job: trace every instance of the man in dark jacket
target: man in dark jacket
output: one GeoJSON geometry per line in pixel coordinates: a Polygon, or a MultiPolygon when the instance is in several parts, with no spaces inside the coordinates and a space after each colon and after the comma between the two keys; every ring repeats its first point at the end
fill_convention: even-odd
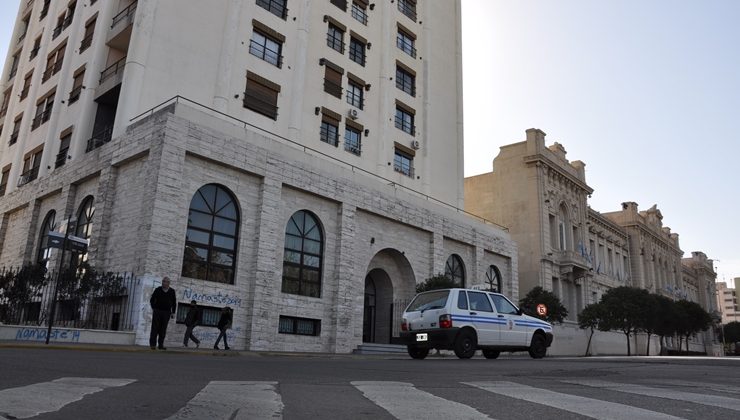
{"type": "Polygon", "coordinates": [[[196,349],[199,347],[200,341],[193,334],[193,328],[200,323],[201,319],[201,314],[200,310],[197,306],[197,302],[194,300],[191,301],[191,306],[186,316],[185,321],[186,329],[183,344],[186,348],[188,345],[188,339],[192,340],[196,345],[196,349]]]}
{"type": "Polygon", "coordinates": [[[227,336],[226,332],[231,326],[232,321],[233,317],[232,312],[230,307],[226,306],[222,310],[217,326],[220,332],[213,349],[219,349],[218,344],[223,337],[225,351],[230,349],[227,342],[227,336]]]}
{"type": "Polygon", "coordinates": [[[176,297],[174,289],[170,288],[170,280],[167,276],[162,279],[162,286],[156,288],[153,293],[150,299],[150,303],[152,308],[152,325],[150,337],[150,348],[154,350],[156,344],[160,350],[165,350],[164,342],[169,319],[174,317],[176,309],[176,297]]]}

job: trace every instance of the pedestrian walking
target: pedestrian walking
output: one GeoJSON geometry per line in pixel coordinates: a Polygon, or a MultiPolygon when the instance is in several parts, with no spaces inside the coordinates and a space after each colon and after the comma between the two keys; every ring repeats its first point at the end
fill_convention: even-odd
{"type": "Polygon", "coordinates": [[[150,303],[152,310],[152,324],[150,336],[150,349],[155,350],[157,345],[160,350],[167,350],[164,346],[164,342],[169,319],[173,318],[176,310],[176,295],[174,289],[170,287],[170,280],[167,276],[162,279],[162,285],[155,289],[150,299],[150,303]]]}
{"type": "Polygon", "coordinates": [[[214,349],[219,349],[218,345],[222,337],[223,338],[224,344],[224,349],[229,351],[226,332],[231,326],[232,321],[233,317],[231,308],[227,306],[223,308],[217,325],[220,332],[215,344],[214,345],[214,349]]]}
{"type": "Polygon", "coordinates": [[[191,340],[196,344],[196,348],[200,347],[199,346],[200,342],[193,334],[193,330],[196,326],[200,324],[201,320],[201,312],[197,305],[196,299],[191,301],[191,306],[186,316],[185,321],[186,329],[183,344],[184,347],[188,347],[188,341],[191,340]]]}

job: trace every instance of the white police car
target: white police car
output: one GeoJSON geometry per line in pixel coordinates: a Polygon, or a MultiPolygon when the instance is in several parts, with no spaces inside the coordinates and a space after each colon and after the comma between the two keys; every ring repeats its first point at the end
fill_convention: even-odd
{"type": "Polygon", "coordinates": [[[491,359],[497,358],[501,351],[528,351],[532,358],[543,358],[553,339],[552,326],[548,322],[526,315],[502,294],[476,290],[454,288],[429,291],[417,294],[403,313],[401,339],[407,346],[409,355],[416,359],[426,358],[430,349],[453,350],[458,358],[471,358],[479,348],[485,357],[491,359]]]}

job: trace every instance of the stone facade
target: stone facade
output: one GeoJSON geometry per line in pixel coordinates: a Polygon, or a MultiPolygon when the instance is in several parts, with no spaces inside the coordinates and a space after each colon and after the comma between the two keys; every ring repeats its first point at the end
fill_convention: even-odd
{"type": "MultiPolygon", "coordinates": [[[[590,208],[587,200],[593,190],[585,181],[585,164],[580,161],[569,161],[561,143],[545,146],[545,133],[538,129],[528,129],[525,141],[504,146],[493,162],[493,171],[465,179],[466,210],[510,228],[512,238],[518,243],[520,291],[522,295],[538,285],[556,294],[569,312],[565,324],[557,328],[558,340],[554,341],[551,354],[577,354],[585,349],[587,337],[577,327],[577,316],[586,305],[599,302],[603,294],[611,288],[622,286],[638,287],[676,299],[687,299],[698,303],[711,314],[716,308],[712,292],[715,275],[709,259],[702,252],[693,252],[691,258],[683,259],[677,234],[662,225],[662,215],[656,206],[640,212],[634,202],[623,203],[622,211],[602,213],[590,208]]],[[[619,354],[622,350],[613,348],[614,336],[599,333],[595,339],[593,351],[603,354],[619,354]]],[[[692,350],[716,354],[715,340],[711,333],[703,333],[692,341],[692,350]]],[[[645,337],[637,337],[634,348],[645,348],[636,344],[645,337]]]]}
{"type": "MultiPolygon", "coordinates": [[[[464,261],[467,285],[480,284],[487,268],[494,264],[504,277],[504,292],[517,298],[517,248],[507,233],[497,226],[473,218],[450,206],[428,204],[429,198],[409,190],[312,155],[312,151],[260,134],[198,110],[178,102],[131,125],[125,134],[78,160],[7,195],[0,203],[3,230],[1,260],[17,266],[37,251],[40,225],[46,212],[54,208],[59,215],[72,214],[88,195],[95,199],[95,216],[89,251],[89,262],[113,271],[132,271],[143,281],[138,300],[136,343],[147,344],[150,314],[148,296],[164,274],[173,278],[179,302],[184,303],[195,297],[205,306],[232,306],[236,316],[230,336],[232,346],[254,350],[349,352],[362,343],[368,324],[364,290],[370,279],[375,284],[376,316],[371,325],[373,342],[388,342],[396,336],[399,320],[389,317],[391,305],[414,296],[416,283],[444,271],[446,258],[455,253],[464,261]],[[182,272],[189,207],[195,192],[206,184],[216,184],[234,193],[240,213],[236,275],[232,285],[178,276],[182,272]],[[286,225],[292,214],[307,209],[319,220],[324,237],[320,297],[311,297],[281,292],[286,225]],[[280,316],[320,321],[320,335],[278,334],[280,316]]],[[[182,327],[176,324],[168,335],[169,345],[176,345],[182,338],[182,327]]],[[[203,339],[213,338],[215,329],[199,328],[203,339]]]]}

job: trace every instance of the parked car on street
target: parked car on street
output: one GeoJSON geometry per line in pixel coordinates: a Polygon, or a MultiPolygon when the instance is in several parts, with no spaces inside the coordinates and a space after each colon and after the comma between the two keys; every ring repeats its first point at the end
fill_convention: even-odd
{"type": "Polygon", "coordinates": [[[472,357],[479,348],[485,357],[491,359],[497,358],[501,351],[528,351],[530,356],[537,359],[544,357],[553,340],[552,325],[542,320],[526,315],[504,295],[498,293],[466,289],[455,288],[429,291],[417,294],[404,311],[400,335],[403,342],[407,347],[409,355],[415,359],[424,359],[431,349],[446,350],[453,350],[457,357],[464,359],[472,357]]]}

